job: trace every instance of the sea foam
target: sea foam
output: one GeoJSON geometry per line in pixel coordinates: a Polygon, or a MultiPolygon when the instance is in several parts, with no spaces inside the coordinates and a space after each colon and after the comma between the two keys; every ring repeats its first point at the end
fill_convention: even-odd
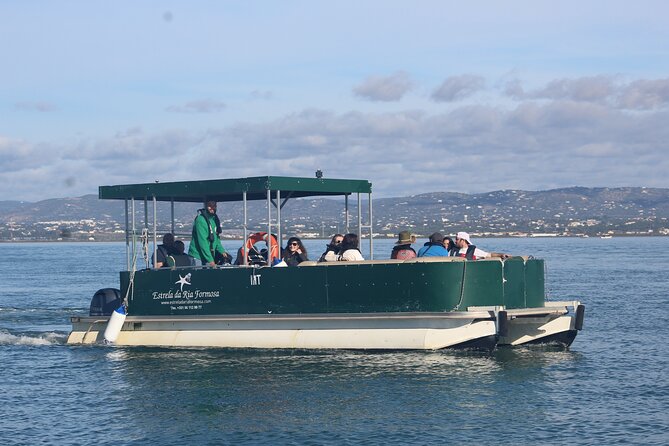
{"type": "Polygon", "coordinates": [[[31,345],[35,346],[50,345],[64,344],[66,337],[65,335],[61,333],[49,332],[31,335],[15,335],[10,333],[3,329],[0,333],[0,345],[31,345]]]}

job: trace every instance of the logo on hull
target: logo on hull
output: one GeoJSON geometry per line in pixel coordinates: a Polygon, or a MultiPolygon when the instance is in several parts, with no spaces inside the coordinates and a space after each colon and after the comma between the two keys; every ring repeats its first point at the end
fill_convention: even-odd
{"type": "Polygon", "coordinates": [[[183,286],[186,285],[191,285],[190,281],[191,279],[191,274],[189,273],[185,276],[183,277],[179,274],[180,279],[174,283],[176,284],[180,284],[180,291],[184,292],[183,291],[183,286]]]}

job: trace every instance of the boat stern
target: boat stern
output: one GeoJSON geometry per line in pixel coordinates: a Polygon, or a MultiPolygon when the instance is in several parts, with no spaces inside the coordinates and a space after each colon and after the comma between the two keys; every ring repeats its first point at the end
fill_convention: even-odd
{"type": "Polygon", "coordinates": [[[574,340],[577,334],[583,327],[585,306],[578,301],[545,302],[543,307],[517,309],[506,310],[506,317],[503,323],[503,328],[499,334],[499,345],[508,345],[515,346],[529,344],[545,344],[569,347],[574,340]]]}

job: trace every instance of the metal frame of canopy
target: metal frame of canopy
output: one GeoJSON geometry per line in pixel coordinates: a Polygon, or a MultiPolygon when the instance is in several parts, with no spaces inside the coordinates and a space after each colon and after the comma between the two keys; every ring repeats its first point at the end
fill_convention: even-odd
{"type": "Polygon", "coordinates": [[[290,198],[297,198],[319,196],[345,196],[345,231],[349,233],[349,217],[348,200],[350,194],[357,193],[357,222],[359,236],[362,240],[363,230],[369,230],[369,260],[373,259],[372,198],[372,184],[366,180],[266,176],[231,179],[224,179],[120,185],[99,187],[99,199],[121,199],[125,201],[125,226],[127,269],[131,269],[131,253],[136,253],[136,217],[135,200],[144,200],[144,230],[149,230],[148,202],[153,201],[153,260],[155,265],[157,257],[157,201],[171,202],[171,230],[174,234],[174,202],[205,203],[210,200],[221,202],[242,201],[244,218],[243,225],[244,240],[243,247],[245,266],[247,262],[246,240],[248,236],[247,201],[266,200],[268,213],[267,234],[272,234],[275,228],[280,251],[283,240],[281,225],[281,210],[290,198]],[[368,224],[363,224],[361,194],[368,194],[368,224]],[[272,207],[275,211],[273,217],[272,207]]]}

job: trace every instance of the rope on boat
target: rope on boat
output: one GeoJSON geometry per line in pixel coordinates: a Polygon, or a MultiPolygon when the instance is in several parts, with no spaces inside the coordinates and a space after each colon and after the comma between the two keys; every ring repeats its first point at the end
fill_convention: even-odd
{"type": "Polygon", "coordinates": [[[149,257],[148,253],[149,239],[149,233],[148,228],[143,228],[141,234],[140,239],[142,243],[142,251],[145,263],[147,268],[149,268],[149,257]]]}
{"type": "MultiPolygon", "coordinates": [[[[137,263],[138,251],[136,248],[133,252],[131,267],[131,269],[129,272],[129,282],[127,290],[123,300],[123,304],[127,309],[128,303],[128,299],[131,294],[131,289],[134,294],[134,279],[137,268],[137,263]]],[[[149,233],[147,228],[143,228],[140,238],[142,244],[142,248],[144,259],[148,266],[148,247],[149,233]]],[[[136,246],[135,244],[132,245],[136,246]]]]}
{"type": "Polygon", "coordinates": [[[463,267],[460,295],[458,303],[456,305],[451,311],[458,311],[460,306],[462,303],[464,296],[465,283],[466,273],[466,269],[467,261],[463,262],[462,261],[463,267]]]}

